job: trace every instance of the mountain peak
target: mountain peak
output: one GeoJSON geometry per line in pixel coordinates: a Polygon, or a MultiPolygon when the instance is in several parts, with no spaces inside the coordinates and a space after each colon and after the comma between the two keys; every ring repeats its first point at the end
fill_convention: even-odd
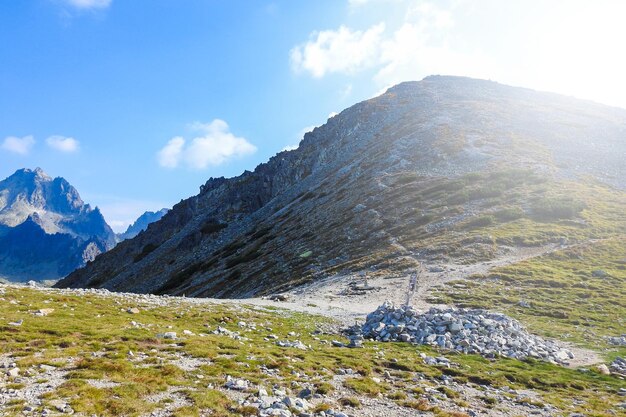
{"type": "Polygon", "coordinates": [[[14,280],[19,280],[30,274],[33,279],[58,279],[73,269],[67,269],[70,264],[75,268],[82,265],[82,255],[78,253],[84,242],[96,238],[101,252],[111,248],[115,243],[115,236],[98,209],[93,209],[81,199],[79,193],[68,181],[61,177],[52,178],[40,168],[31,169],[26,168],[15,171],[10,177],[0,181],[0,226],[13,230],[10,241],[6,236],[0,236],[0,278],[4,277],[14,280]],[[59,263],[58,276],[47,270],[45,276],[39,276],[28,270],[28,265],[31,260],[17,256],[15,250],[19,246],[23,254],[31,254],[29,259],[52,259],[53,264],[59,263]],[[26,230],[32,229],[36,224],[42,234],[48,236],[59,235],[58,238],[50,238],[49,247],[36,242],[41,239],[31,234],[24,234],[26,230]],[[9,262],[2,251],[2,247],[13,254],[9,262]],[[63,245],[64,250],[60,250],[58,245],[63,245]]]}
{"type": "Polygon", "coordinates": [[[28,177],[37,178],[45,180],[53,180],[41,167],[37,167],[34,169],[24,168],[16,170],[14,174],[8,178],[17,177],[28,177]]]}
{"type": "Polygon", "coordinates": [[[169,211],[166,207],[160,210],[155,212],[147,211],[140,216],[132,225],[130,225],[124,233],[118,234],[118,239],[124,240],[133,238],[143,231],[146,230],[149,225],[161,219],[169,211]]]}
{"type": "MultiPolygon", "coordinates": [[[[101,286],[111,290],[225,297],[242,297],[267,294],[344,271],[395,264],[399,271],[405,267],[402,254],[416,253],[438,256],[437,240],[442,230],[453,229],[454,245],[467,248],[468,218],[488,222],[497,221],[497,213],[509,210],[508,204],[516,204],[517,212],[524,213],[541,199],[550,199],[541,182],[555,181],[591,176],[620,187],[626,187],[626,169],[622,161],[626,112],[562,96],[463,77],[432,76],[420,81],[401,83],[379,96],[354,105],[305,135],[297,150],[280,154],[239,177],[208,180],[198,195],[180,202],[166,216],[143,233],[62,280],[58,286],[101,286]]],[[[468,252],[482,253],[480,242],[468,252]]],[[[454,261],[470,256],[459,250],[454,261]]]]}

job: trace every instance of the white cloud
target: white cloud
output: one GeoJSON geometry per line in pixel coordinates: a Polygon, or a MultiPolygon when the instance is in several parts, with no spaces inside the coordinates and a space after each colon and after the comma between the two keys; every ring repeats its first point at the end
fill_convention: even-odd
{"type": "Polygon", "coordinates": [[[369,4],[382,3],[401,2],[406,0],[348,0],[349,5],[352,7],[359,7],[364,6],[369,4]]]}
{"type": "Polygon", "coordinates": [[[330,119],[336,116],[337,115],[339,114],[336,112],[332,112],[328,115],[328,119],[330,119]]]}
{"type": "Polygon", "coordinates": [[[290,58],[293,69],[297,71],[308,71],[312,76],[319,78],[329,73],[352,73],[376,64],[379,59],[380,44],[385,27],[385,23],[380,23],[364,31],[355,31],[342,25],[336,30],[329,30],[312,33],[308,42],[299,45],[293,48],[290,53],[290,58]]]}
{"type": "MultiPolygon", "coordinates": [[[[379,23],[364,30],[355,30],[341,25],[338,29],[311,33],[309,42],[297,46],[291,50],[291,60],[293,69],[297,71],[306,71],[316,79],[331,73],[351,74],[366,69],[376,69],[374,79],[377,83],[377,90],[403,81],[420,79],[427,75],[440,73],[473,76],[487,76],[491,62],[477,50],[469,48],[452,48],[451,44],[458,45],[457,39],[450,39],[455,23],[452,12],[453,8],[444,9],[427,2],[407,3],[404,21],[393,30],[385,31],[385,23],[379,23]]],[[[382,0],[351,0],[349,4],[357,6],[376,1],[382,4],[382,0]]],[[[345,97],[351,93],[350,85],[340,93],[345,97]]]]}
{"type": "Polygon", "coordinates": [[[35,144],[35,138],[31,135],[22,137],[18,137],[10,136],[5,138],[1,146],[1,148],[7,151],[15,153],[22,155],[27,155],[35,144]]]}
{"type": "Polygon", "coordinates": [[[66,137],[58,135],[54,135],[47,138],[46,142],[49,147],[58,151],[66,153],[70,153],[77,152],[79,148],[79,142],[75,139],[71,137],[66,137]]]}
{"type": "MultiPolygon", "coordinates": [[[[622,50],[626,32],[623,17],[626,12],[626,2],[599,0],[592,2],[580,0],[527,0],[523,2],[484,0],[347,0],[347,12],[351,22],[367,21],[384,22],[385,30],[365,40],[364,34],[371,32],[382,24],[363,26],[352,23],[327,30],[311,32],[309,40],[295,45],[290,54],[292,69],[319,79],[331,73],[353,75],[360,71],[372,74],[372,85],[367,87],[373,92],[402,81],[417,80],[432,74],[459,75],[496,80],[501,83],[566,94],[626,108],[626,85],[623,81],[626,65],[625,55],[615,52],[622,50]],[[366,52],[359,52],[359,47],[366,44],[371,48],[366,52]],[[343,54],[341,45],[355,51],[343,54]]],[[[362,90],[361,82],[352,77],[356,89],[362,90]]],[[[368,91],[359,91],[363,96],[368,91]]]]}
{"type": "Polygon", "coordinates": [[[308,126],[302,129],[301,130],[298,135],[299,138],[303,138],[306,133],[311,132],[318,126],[316,125],[310,125],[312,126],[308,126]]]}
{"type": "Polygon", "coordinates": [[[299,145],[300,144],[295,144],[291,145],[288,145],[283,148],[282,148],[280,152],[286,151],[290,151],[298,149],[299,145]]]}
{"type": "Polygon", "coordinates": [[[181,165],[185,165],[192,169],[204,169],[210,166],[216,166],[234,158],[250,155],[256,152],[257,148],[243,137],[238,137],[230,132],[228,124],[224,120],[216,119],[209,123],[194,123],[190,127],[194,130],[199,132],[203,135],[193,138],[188,144],[183,137],[176,137],[170,140],[165,147],[158,152],[157,157],[160,165],[167,168],[175,168],[181,165]]]}
{"type": "Polygon", "coordinates": [[[103,9],[109,7],[112,1],[113,0],[64,0],[66,4],[74,7],[80,9],[103,9]]]}
{"type": "Polygon", "coordinates": [[[174,137],[158,152],[157,157],[159,163],[162,167],[169,168],[176,168],[181,161],[183,154],[183,149],[185,142],[184,138],[180,137],[174,137]]]}

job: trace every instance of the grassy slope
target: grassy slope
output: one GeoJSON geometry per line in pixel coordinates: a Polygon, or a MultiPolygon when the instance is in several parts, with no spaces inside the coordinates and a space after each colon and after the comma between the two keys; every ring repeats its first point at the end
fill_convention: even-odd
{"type": "MultiPolygon", "coordinates": [[[[579,411],[589,416],[605,416],[607,407],[620,401],[615,391],[624,382],[592,372],[584,373],[547,364],[502,359],[491,362],[476,356],[448,355],[459,368],[444,369],[423,365],[418,353],[436,354],[428,348],[401,344],[366,343],[365,349],[351,350],[331,347],[328,342],[333,336],[314,337],[311,333],[327,319],[286,312],[194,304],[172,300],[168,306],[142,305],[127,299],[92,295],[80,296],[22,288],[7,287],[0,308],[0,354],[11,354],[23,371],[41,372],[37,365],[46,363],[67,371],[64,383],[45,396],[44,405],[57,398],[66,399],[77,412],[104,416],[139,415],[164,405],[167,399],[156,405],[147,401],[149,395],[173,388],[181,390],[190,404],[174,412],[179,416],[193,416],[211,410],[215,416],[241,415],[246,412],[220,391],[209,386],[222,387],[226,375],[243,377],[269,388],[275,384],[287,388],[293,384],[314,383],[320,393],[333,389],[327,382],[337,368],[354,368],[360,373],[344,383],[356,395],[386,395],[403,406],[429,410],[443,416],[464,402],[449,391],[451,410],[432,407],[424,398],[424,389],[437,386],[429,377],[439,378],[444,371],[460,382],[487,384],[497,387],[508,386],[516,389],[535,388],[546,403],[564,407],[567,413],[579,411]],[[299,339],[313,348],[309,351],[278,347],[273,339],[266,339],[272,333],[283,339],[299,339]],[[186,372],[173,363],[181,354],[204,361],[198,368],[186,372]],[[249,340],[235,340],[223,335],[198,335],[215,329],[219,325],[240,332],[249,340]],[[195,333],[174,344],[155,337],[159,332],[176,331],[180,336],[185,328],[195,333]],[[109,388],[96,388],[87,383],[91,379],[99,379],[120,384],[109,388]],[[45,317],[35,317],[30,313],[40,308],[55,308],[54,312],[45,317]],[[396,377],[390,381],[378,383],[371,378],[381,377],[386,370],[396,377]],[[141,362],[130,360],[127,354],[130,349],[137,356],[142,352],[148,356],[141,362]],[[257,324],[256,330],[238,328],[239,320],[257,324]],[[21,327],[13,327],[4,324],[19,319],[25,320],[21,327]],[[137,306],[142,310],[139,314],[129,314],[125,310],[137,306]],[[272,376],[261,370],[263,365],[277,374],[272,376]],[[131,321],[142,323],[140,327],[131,326],[131,321]],[[571,406],[576,398],[578,405],[571,406]]],[[[3,406],[8,415],[20,415],[24,404],[19,401],[3,406]]],[[[21,388],[9,380],[0,383],[8,387],[21,388]]],[[[349,397],[344,403],[358,403],[349,397]]],[[[488,398],[484,407],[493,407],[488,398]]],[[[40,382],[46,381],[42,372],[40,382]]]]}
{"type": "Polygon", "coordinates": [[[449,303],[465,307],[481,307],[505,312],[517,318],[528,326],[534,332],[572,342],[595,349],[608,348],[606,336],[619,336],[626,331],[626,237],[621,236],[577,245],[531,260],[493,270],[487,275],[474,276],[469,282],[453,282],[446,288],[435,293],[432,301],[449,303]],[[519,306],[520,301],[530,302],[530,307],[519,306]]]}

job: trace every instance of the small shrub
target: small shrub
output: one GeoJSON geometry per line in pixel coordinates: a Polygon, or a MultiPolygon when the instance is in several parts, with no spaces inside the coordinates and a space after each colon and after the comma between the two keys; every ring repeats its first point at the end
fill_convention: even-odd
{"type": "Polygon", "coordinates": [[[456,391],[448,387],[444,386],[441,386],[437,388],[438,391],[444,394],[449,398],[457,398],[459,397],[459,393],[456,391]]]}
{"type": "Polygon", "coordinates": [[[501,221],[511,221],[516,220],[524,216],[524,210],[519,207],[508,207],[500,210],[495,213],[496,218],[501,221]]]}
{"type": "Polygon", "coordinates": [[[433,408],[427,400],[423,399],[418,399],[420,400],[413,400],[402,402],[401,405],[405,407],[414,409],[420,411],[429,411],[433,410],[433,408]]]}
{"type": "Polygon", "coordinates": [[[343,406],[349,406],[354,408],[358,408],[362,406],[360,402],[357,398],[353,397],[344,397],[338,400],[338,402],[343,406]]]}
{"type": "Polygon", "coordinates": [[[215,233],[220,231],[228,226],[228,224],[226,223],[222,223],[218,221],[211,220],[211,221],[206,222],[201,228],[201,232],[203,235],[207,235],[215,233]]]}
{"type": "Polygon", "coordinates": [[[486,215],[482,216],[476,217],[466,222],[465,227],[468,228],[475,228],[486,227],[491,225],[495,223],[495,218],[491,215],[486,215]]]}
{"type": "Polygon", "coordinates": [[[316,393],[322,395],[326,395],[333,391],[334,387],[329,383],[325,382],[314,383],[316,393]]]}
{"type": "Polygon", "coordinates": [[[314,413],[319,413],[323,411],[327,411],[331,409],[332,409],[331,405],[327,403],[320,403],[313,409],[314,413]]]}
{"type": "Polygon", "coordinates": [[[546,198],[535,202],[532,208],[535,216],[542,220],[571,219],[575,217],[585,208],[585,204],[579,201],[577,201],[571,198],[546,198]]]}
{"type": "Polygon", "coordinates": [[[498,402],[498,400],[494,397],[490,397],[484,396],[486,397],[481,397],[481,398],[487,405],[492,406],[496,405],[498,402]]]}
{"type": "Polygon", "coordinates": [[[406,400],[407,398],[407,394],[401,391],[397,391],[392,393],[391,393],[387,396],[389,399],[396,400],[406,400]]]}
{"type": "Polygon", "coordinates": [[[150,254],[152,252],[158,248],[158,245],[152,243],[148,243],[143,247],[141,252],[134,257],[134,263],[136,263],[140,261],[150,254]]]}

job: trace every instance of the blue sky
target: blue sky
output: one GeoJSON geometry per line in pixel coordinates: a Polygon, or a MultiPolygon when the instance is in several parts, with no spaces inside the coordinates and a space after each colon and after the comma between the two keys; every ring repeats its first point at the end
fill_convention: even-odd
{"type": "Polygon", "coordinates": [[[503,1],[335,0],[330,1],[116,0],[23,0],[0,2],[0,178],[22,167],[40,167],[53,176],[63,176],[76,186],[86,202],[100,206],[110,224],[119,231],[145,210],[166,207],[194,194],[209,177],[239,175],[287,147],[297,145],[306,129],[324,123],[330,114],[383,91],[387,87],[403,80],[418,80],[432,73],[472,76],[580,97],[626,108],[625,66],[621,44],[626,35],[621,20],[626,9],[619,1],[503,1]]]}

